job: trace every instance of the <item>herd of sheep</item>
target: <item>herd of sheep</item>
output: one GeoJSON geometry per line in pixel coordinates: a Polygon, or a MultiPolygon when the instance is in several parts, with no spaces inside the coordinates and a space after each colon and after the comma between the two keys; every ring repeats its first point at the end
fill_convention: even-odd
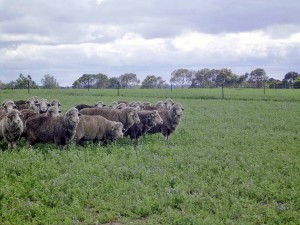
{"type": "Polygon", "coordinates": [[[86,141],[103,142],[103,143],[112,142],[124,136],[129,136],[132,142],[138,143],[139,138],[143,136],[147,133],[161,133],[167,141],[169,135],[175,131],[180,122],[184,108],[180,103],[175,103],[171,98],[164,101],[159,101],[154,105],[138,101],[126,102],[125,101],[113,102],[108,106],[100,101],[93,105],[81,104],[71,108],[62,115],[60,108],[61,104],[57,99],[50,102],[46,99],[39,99],[36,95],[27,100],[21,100],[15,101],[9,100],[5,100],[0,107],[0,140],[4,139],[8,144],[8,148],[15,148],[20,138],[24,137],[27,141],[28,145],[32,145],[36,143],[54,143],[59,146],[63,146],[69,144],[81,144],[86,141]]]}

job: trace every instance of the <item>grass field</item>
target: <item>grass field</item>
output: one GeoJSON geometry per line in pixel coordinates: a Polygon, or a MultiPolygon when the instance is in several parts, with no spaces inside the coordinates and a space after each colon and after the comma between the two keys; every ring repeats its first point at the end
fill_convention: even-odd
{"type": "Polygon", "coordinates": [[[262,89],[224,89],[225,100],[221,99],[221,89],[187,89],[163,90],[142,90],[120,90],[120,97],[116,90],[31,90],[29,95],[26,90],[0,90],[0,100],[9,99],[15,100],[28,98],[35,95],[51,100],[55,98],[59,99],[63,105],[63,111],[79,103],[92,103],[101,100],[108,104],[115,100],[139,100],[153,102],[171,97],[185,107],[183,119],[176,132],[171,135],[168,144],[159,134],[147,135],[136,148],[125,138],[117,141],[115,145],[102,146],[92,145],[71,147],[61,150],[52,145],[37,145],[30,149],[26,146],[25,140],[21,141],[15,151],[8,151],[4,142],[0,141],[0,224],[103,224],[111,222],[119,224],[299,224],[300,218],[300,119],[300,90],[280,90],[266,89],[265,95],[262,89]]]}

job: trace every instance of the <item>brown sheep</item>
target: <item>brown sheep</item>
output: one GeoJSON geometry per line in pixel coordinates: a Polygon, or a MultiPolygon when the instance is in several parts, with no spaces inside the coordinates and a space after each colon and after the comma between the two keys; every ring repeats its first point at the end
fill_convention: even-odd
{"type": "Polygon", "coordinates": [[[128,129],[124,134],[124,136],[130,136],[131,141],[135,140],[136,145],[137,144],[140,137],[145,135],[149,130],[157,124],[162,124],[163,122],[162,118],[161,117],[156,110],[141,110],[143,111],[138,111],[138,115],[140,119],[140,123],[139,124],[135,124],[128,129]]]}
{"type": "Polygon", "coordinates": [[[21,114],[18,110],[14,109],[11,109],[7,114],[0,122],[0,138],[4,138],[5,141],[8,142],[8,148],[16,148],[16,145],[18,141],[19,140],[24,128],[23,127],[23,123],[20,117],[22,115],[21,114]]]}
{"type": "Polygon", "coordinates": [[[120,122],[124,125],[124,132],[135,123],[139,123],[140,121],[139,116],[138,118],[137,110],[134,108],[128,107],[123,109],[119,110],[107,108],[88,108],[80,110],[80,114],[81,113],[85,115],[99,115],[104,117],[109,120],[120,122]]]}
{"type": "Polygon", "coordinates": [[[119,103],[116,107],[115,109],[116,109],[120,110],[125,108],[128,106],[124,103],[119,103]]]}
{"type": "Polygon", "coordinates": [[[42,114],[47,112],[48,109],[51,105],[48,101],[47,99],[40,99],[39,102],[38,101],[35,105],[39,108],[37,109],[38,113],[42,114]]]}
{"type": "Polygon", "coordinates": [[[138,101],[133,101],[128,104],[129,107],[133,107],[137,109],[139,111],[143,110],[144,108],[144,104],[142,102],[138,101]]]}
{"type": "Polygon", "coordinates": [[[3,110],[6,112],[10,111],[8,110],[16,109],[17,107],[13,101],[8,99],[9,100],[5,100],[2,104],[2,106],[1,104],[3,110]]]}
{"type": "Polygon", "coordinates": [[[40,114],[36,112],[33,110],[26,109],[22,110],[21,111],[22,115],[23,115],[21,119],[22,119],[22,120],[25,125],[25,121],[30,117],[38,115],[42,115],[50,117],[55,117],[60,116],[61,111],[59,110],[57,106],[53,106],[49,107],[46,113],[42,114],[40,114]]]}
{"type": "Polygon", "coordinates": [[[165,110],[170,110],[171,108],[175,103],[172,99],[169,98],[164,101],[164,106],[165,110]]]}
{"type": "MultiPolygon", "coordinates": [[[[118,105],[119,103],[115,101],[114,101],[110,104],[109,108],[114,108],[115,109],[118,105]]],[[[127,105],[126,104],[126,106],[127,106],[127,105]]]]}
{"type": "Polygon", "coordinates": [[[80,119],[80,121],[76,129],[76,133],[74,138],[74,142],[78,143],[89,140],[96,142],[97,141],[102,141],[106,144],[107,140],[114,141],[118,138],[122,137],[123,135],[122,128],[123,130],[123,124],[119,122],[111,121],[101,116],[96,116],[82,115],[80,119]]]}
{"type": "Polygon", "coordinates": [[[54,143],[57,145],[65,145],[71,142],[75,135],[76,129],[80,119],[79,118],[80,115],[77,109],[73,107],[66,112],[64,115],[65,116],[51,117],[41,115],[28,118],[25,124],[25,128],[27,136],[27,144],[31,145],[37,142],[44,143],[54,143]]]}
{"type": "Polygon", "coordinates": [[[14,101],[15,105],[16,105],[16,109],[20,111],[24,109],[27,109],[27,102],[24,100],[16,100],[18,101],[14,101]]]}
{"type": "Polygon", "coordinates": [[[170,110],[166,110],[160,111],[158,112],[161,117],[163,120],[163,124],[158,124],[149,130],[148,133],[162,133],[162,134],[167,141],[169,136],[169,135],[175,131],[180,122],[181,118],[184,109],[180,103],[177,103],[173,105],[170,110]]]}
{"type": "Polygon", "coordinates": [[[62,106],[60,102],[58,101],[60,100],[55,99],[53,100],[52,100],[50,104],[52,105],[50,106],[56,106],[58,109],[61,105],[62,106]]]}
{"type": "Polygon", "coordinates": [[[80,111],[81,109],[88,108],[104,108],[102,107],[106,106],[103,102],[99,101],[94,104],[95,105],[80,104],[74,107],[76,108],[80,111]]]}
{"type": "Polygon", "coordinates": [[[158,101],[154,106],[148,105],[144,106],[144,110],[156,110],[160,111],[165,110],[165,105],[163,101],[158,101]]]}

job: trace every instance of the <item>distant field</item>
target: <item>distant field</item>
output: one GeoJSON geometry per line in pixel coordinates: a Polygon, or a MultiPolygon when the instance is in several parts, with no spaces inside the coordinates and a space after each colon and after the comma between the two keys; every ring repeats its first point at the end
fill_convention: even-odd
{"type": "Polygon", "coordinates": [[[154,103],[170,97],[184,105],[184,117],[176,132],[170,136],[170,142],[166,143],[159,134],[147,135],[136,148],[127,139],[118,140],[115,145],[101,146],[93,145],[70,147],[63,151],[52,145],[36,145],[30,150],[23,139],[15,151],[5,151],[6,145],[2,140],[0,145],[0,224],[104,224],[113,221],[121,224],[298,224],[300,220],[300,153],[299,149],[300,137],[300,90],[282,90],[266,89],[265,94],[262,89],[225,89],[223,101],[221,89],[186,89],[162,90],[135,90],[120,90],[118,97],[116,90],[31,90],[29,95],[26,90],[0,90],[0,100],[10,99],[14,100],[23,99],[36,95],[49,100],[59,99],[63,105],[63,111],[79,103],[92,103],[101,100],[108,104],[115,100],[140,100],[154,103]]]}

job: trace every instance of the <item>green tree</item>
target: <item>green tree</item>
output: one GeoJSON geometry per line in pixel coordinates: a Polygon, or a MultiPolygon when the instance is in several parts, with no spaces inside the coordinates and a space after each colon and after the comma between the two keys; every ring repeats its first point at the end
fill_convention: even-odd
{"type": "Polygon", "coordinates": [[[288,72],[285,76],[283,80],[287,85],[287,87],[293,86],[294,81],[300,76],[298,73],[294,72],[288,72]]]}
{"type": "Polygon", "coordinates": [[[300,76],[298,76],[294,81],[293,86],[295,89],[300,89],[300,76]]]}
{"type": "Polygon", "coordinates": [[[119,78],[117,77],[112,77],[108,79],[108,86],[106,87],[111,88],[118,88],[118,87],[120,83],[119,82],[119,78]]]}
{"type": "Polygon", "coordinates": [[[80,78],[74,81],[72,85],[73,88],[87,88],[92,86],[94,82],[94,75],[92,74],[83,74],[80,78]]]}
{"type": "Polygon", "coordinates": [[[108,77],[105,75],[100,73],[96,75],[94,75],[94,83],[95,81],[94,87],[98,89],[101,88],[106,88],[108,85],[108,77]]]}
{"type": "Polygon", "coordinates": [[[256,69],[252,71],[251,70],[250,76],[248,82],[252,83],[254,84],[256,88],[260,88],[264,85],[262,84],[268,80],[268,76],[267,78],[265,70],[261,68],[258,68],[256,69]]]}
{"type": "Polygon", "coordinates": [[[44,76],[41,80],[41,81],[43,88],[52,89],[59,88],[59,85],[55,78],[49,74],[45,75],[44,76]]]}
{"type": "Polygon", "coordinates": [[[174,70],[171,74],[171,77],[170,82],[173,84],[178,85],[182,87],[191,85],[192,81],[192,77],[193,73],[191,70],[185,69],[176,69],[178,70],[174,70]]]}
{"type": "Polygon", "coordinates": [[[156,77],[155,75],[148,75],[143,81],[141,87],[142,88],[162,88],[166,86],[166,81],[161,78],[160,76],[156,77]]]}
{"type": "Polygon", "coordinates": [[[14,88],[19,89],[24,89],[28,88],[28,83],[29,81],[30,88],[38,88],[38,85],[33,81],[31,76],[29,75],[27,75],[27,77],[22,74],[20,74],[18,79],[13,83],[10,83],[14,85],[13,89],[14,88]]]}
{"type": "Polygon", "coordinates": [[[205,69],[198,70],[192,73],[193,75],[193,76],[190,88],[198,88],[211,87],[215,87],[215,81],[217,76],[219,72],[219,70],[204,68],[205,69]]]}
{"type": "Polygon", "coordinates": [[[140,83],[141,82],[137,79],[137,75],[133,73],[126,73],[122,75],[121,74],[119,78],[120,84],[123,88],[127,88],[134,87],[140,83]]]}

